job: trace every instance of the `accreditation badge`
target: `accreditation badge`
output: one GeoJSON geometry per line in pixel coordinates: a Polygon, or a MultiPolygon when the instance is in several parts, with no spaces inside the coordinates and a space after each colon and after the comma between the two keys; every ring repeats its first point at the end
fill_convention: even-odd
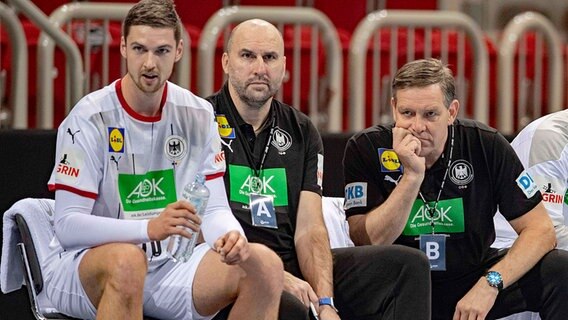
{"type": "Polygon", "coordinates": [[[429,260],[430,266],[431,271],[446,271],[446,257],[445,253],[446,247],[446,239],[449,235],[441,234],[424,234],[419,236],[420,244],[420,250],[424,252],[429,260]]]}
{"type": "Polygon", "coordinates": [[[249,201],[251,212],[251,220],[253,225],[260,227],[277,229],[278,228],[275,210],[274,207],[273,197],[269,195],[263,195],[255,193],[251,193],[249,196],[249,201]]]}

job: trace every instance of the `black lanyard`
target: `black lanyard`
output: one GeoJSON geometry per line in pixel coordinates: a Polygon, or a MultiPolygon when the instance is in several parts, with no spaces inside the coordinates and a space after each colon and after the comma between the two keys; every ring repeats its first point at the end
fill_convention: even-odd
{"type": "Polygon", "coordinates": [[[451,137],[449,157],[444,175],[437,197],[434,204],[433,208],[429,206],[428,202],[425,199],[421,191],[419,191],[419,195],[425,206],[430,218],[430,223],[432,230],[432,234],[435,234],[434,213],[435,215],[436,211],[448,174],[452,159],[454,143],[454,127],[452,124],[451,129],[451,137]]]}
{"type": "Polygon", "coordinates": [[[242,131],[239,124],[237,127],[237,133],[240,137],[243,143],[247,160],[253,172],[253,176],[251,177],[250,186],[252,193],[260,193],[262,186],[262,182],[260,178],[260,175],[265,163],[269,151],[276,125],[276,117],[274,111],[275,110],[271,110],[272,116],[271,126],[268,138],[267,139],[259,165],[255,164],[253,150],[252,151],[245,135],[242,131]]]}

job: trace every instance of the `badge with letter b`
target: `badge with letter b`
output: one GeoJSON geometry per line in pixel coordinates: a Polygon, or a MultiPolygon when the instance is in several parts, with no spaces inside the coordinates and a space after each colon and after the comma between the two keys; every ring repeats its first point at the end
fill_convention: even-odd
{"type": "Polygon", "coordinates": [[[420,236],[420,250],[425,253],[429,261],[430,265],[430,269],[433,271],[446,271],[446,259],[445,255],[446,239],[447,235],[441,234],[425,234],[420,236]]]}

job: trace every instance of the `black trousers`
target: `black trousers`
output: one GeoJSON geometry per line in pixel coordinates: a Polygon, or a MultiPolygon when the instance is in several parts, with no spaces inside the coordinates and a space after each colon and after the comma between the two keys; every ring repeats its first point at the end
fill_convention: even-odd
{"type": "MultiPolygon", "coordinates": [[[[424,254],[420,250],[398,245],[387,246],[364,246],[349,248],[333,249],[334,300],[342,320],[353,320],[382,319],[389,320],[430,320],[431,293],[429,264],[424,254]]],[[[282,296],[279,314],[279,320],[299,320],[308,319],[308,309],[296,298],[285,291],[282,296]]],[[[215,319],[226,319],[231,305],[221,312],[215,319]]]]}
{"type": "Polygon", "coordinates": [[[398,245],[388,245],[386,246],[362,246],[351,248],[333,249],[334,269],[334,291],[336,306],[342,319],[350,320],[379,319],[413,320],[430,319],[431,298],[430,269],[426,256],[420,250],[398,245]]]}
{"type": "MultiPolygon", "coordinates": [[[[568,251],[560,250],[553,250],[544,256],[539,263],[515,283],[509,286],[499,293],[495,302],[486,319],[498,319],[518,312],[527,311],[539,312],[543,320],[567,319],[568,315],[568,251]]],[[[502,249],[487,259],[485,269],[459,280],[443,281],[432,281],[432,308],[434,320],[442,320],[452,319],[456,304],[473,286],[485,272],[489,268],[503,258],[508,249],[502,249]]]]}

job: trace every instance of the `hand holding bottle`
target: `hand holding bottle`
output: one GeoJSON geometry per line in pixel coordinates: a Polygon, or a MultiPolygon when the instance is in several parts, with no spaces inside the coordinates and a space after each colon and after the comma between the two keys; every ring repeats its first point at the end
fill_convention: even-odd
{"type": "MultiPolygon", "coordinates": [[[[199,237],[199,226],[192,226],[188,227],[186,223],[180,223],[181,228],[185,229],[186,232],[170,237],[167,249],[168,254],[175,262],[184,262],[188,261],[191,255],[199,237]]],[[[195,179],[195,181],[184,188],[182,197],[194,206],[195,213],[198,217],[202,216],[205,212],[210,194],[209,190],[205,185],[205,179],[202,175],[198,174],[195,179]]]]}
{"type": "Polygon", "coordinates": [[[172,235],[181,235],[187,237],[191,236],[188,230],[198,231],[201,223],[201,218],[196,213],[195,207],[183,199],[170,204],[163,210],[159,216],[150,220],[148,224],[148,235],[151,241],[160,241],[165,239],[172,235]],[[180,228],[177,226],[183,226],[186,228],[180,228]]]}

